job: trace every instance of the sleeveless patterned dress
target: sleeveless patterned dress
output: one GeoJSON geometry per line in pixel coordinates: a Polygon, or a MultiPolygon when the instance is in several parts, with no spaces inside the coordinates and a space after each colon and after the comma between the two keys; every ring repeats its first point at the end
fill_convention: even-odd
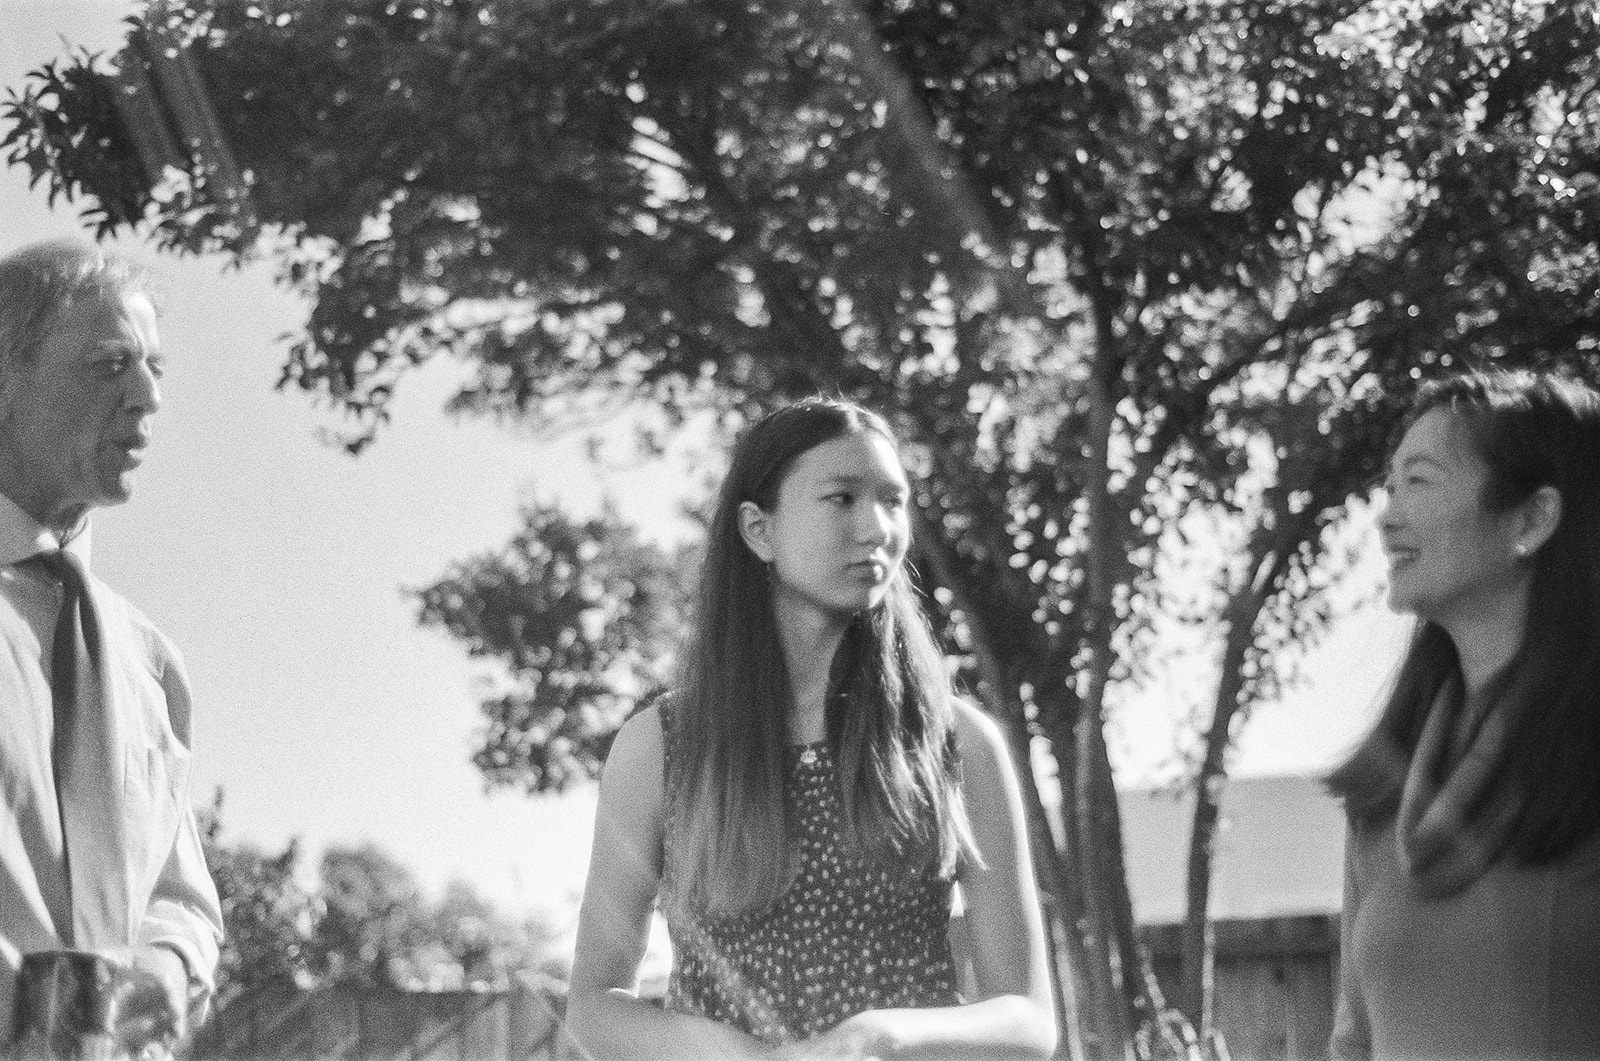
{"type": "MultiPolygon", "coordinates": [[[[867,1009],[946,1006],[959,1003],[948,940],[952,882],[931,871],[916,878],[870,867],[852,853],[843,833],[833,759],[825,742],[791,747],[785,801],[794,819],[800,848],[798,876],[771,909],[758,913],[706,919],[677,917],[664,902],[675,958],[665,1003],[668,1010],[704,1016],[744,1031],[770,1044],[799,1040],[826,1032],[850,1016],[867,1009]]],[[[671,845],[677,825],[668,819],[665,842],[671,845]]]]}

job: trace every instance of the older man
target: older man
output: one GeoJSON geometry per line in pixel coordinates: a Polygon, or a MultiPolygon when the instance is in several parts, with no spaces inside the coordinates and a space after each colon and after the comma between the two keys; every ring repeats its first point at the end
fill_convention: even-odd
{"type": "Polygon", "coordinates": [[[146,984],[154,976],[175,1024],[203,1008],[209,995],[221,937],[221,914],[188,798],[191,702],[179,654],[139,611],[88,572],[91,509],[128,500],[150,439],[162,371],[154,308],[137,272],[91,245],[64,240],[30,247],[0,259],[0,797],[0,1043],[10,1038],[17,972],[30,952],[64,950],[95,951],[146,984]]]}

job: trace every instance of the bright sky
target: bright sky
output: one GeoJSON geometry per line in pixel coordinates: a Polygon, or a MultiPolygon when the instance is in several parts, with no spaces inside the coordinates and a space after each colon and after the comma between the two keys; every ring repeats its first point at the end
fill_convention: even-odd
{"type": "MultiPolygon", "coordinates": [[[[487,796],[468,759],[478,722],[476,684],[487,674],[441,633],[419,629],[404,590],[435,580],[451,561],[497,546],[513,533],[518,503],[538,495],[591,511],[606,494],[644,525],[669,534],[683,477],[660,469],[605,471],[584,462],[582,439],[536,440],[485,423],[450,420],[440,409],[450,390],[450,369],[440,365],[403,387],[392,424],[358,460],[320,441],[317,432],[338,422],[300,394],[273,391],[286,346],[280,337],[303,320],[308,307],[273,285],[267,268],[226,271],[221,261],[174,258],[134,241],[122,248],[151,268],[161,289],[163,343],[170,361],[154,445],[131,503],[95,516],[94,568],[144,609],[185,652],[196,695],[195,800],[202,803],[223,787],[225,834],[275,849],[299,835],[312,861],[325,844],[375,840],[436,889],[452,877],[467,880],[512,910],[544,909],[567,921],[584,874],[593,791],[537,801],[514,793],[487,796]]],[[[1405,628],[1380,608],[1367,608],[1345,621],[1308,667],[1310,682],[1285,702],[1258,710],[1235,757],[1236,772],[1257,774],[1323,770],[1362,729],[1405,628]]],[[[69,43],[111,50],[130,5],[122,0],[0,0],[0,95],[69,43]]],[[[1164,775],[1174,723],[1197,694],[1189,678],[1175,674],[1123,712],[1110,733],[1122,777],[1137,784],[1164,775]]],[[[80,232],[72,206],[50,209],[18,171],[0,167],[0,254],[36,240],[80,232]]]]}

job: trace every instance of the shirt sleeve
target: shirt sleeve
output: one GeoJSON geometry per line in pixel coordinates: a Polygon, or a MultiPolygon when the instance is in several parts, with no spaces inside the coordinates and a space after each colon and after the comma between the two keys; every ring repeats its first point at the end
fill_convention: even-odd
{"type": "MultiPolygon", "coordinates": [[[[223,930],[220,900],[206,863],[197,822],[186,788],[181,823],[156,882],[137,934],[139,944],[167,946],[182,958],[189,976],[190,1024],[198,1024],[206,1015],[213,992],[223,930]]],[[[190,692],[179,655],[165,638],[159,638],[162,649],[161,681],[174,731],[187,746],[190,740],[190,692]]]]}
{"type": "Polygon", "coordinates": [[[197,1024],[205,1018],[215,986],[215,976],[223,930],[219,898],[206,867],[193,812],[188,810],[148,904],[139,932],[139,943],[169,947],[183,959],[189,979],[190,1022],[197,1024]]]}
{"type": "Polygon", "coordinates": [[[1338,988],[1333,1029],[1329,1052],[1332,1061],[1367,1061],[1372,1053],[1369,1023],[1357,973],[1353,950],[1354,927],[1358,914],[1362,891],[1357,856],[1358,834],[1355,825],[1347,825],[1345,839],[1343,901],[1341,917],[1338,988]]]}

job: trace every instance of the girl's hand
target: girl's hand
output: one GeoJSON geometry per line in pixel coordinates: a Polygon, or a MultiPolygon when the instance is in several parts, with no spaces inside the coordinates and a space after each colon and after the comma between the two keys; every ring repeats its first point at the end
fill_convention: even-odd
{"type": "Polygon", "coordinates": [[[897,1040],[892,1028],[893,1021],[887,1012],[869,1010],[852,1016],[824,1034],[782,1047],[774,1055],[774,1061],[877,1061],[892,1056],[897,1040]]]}

